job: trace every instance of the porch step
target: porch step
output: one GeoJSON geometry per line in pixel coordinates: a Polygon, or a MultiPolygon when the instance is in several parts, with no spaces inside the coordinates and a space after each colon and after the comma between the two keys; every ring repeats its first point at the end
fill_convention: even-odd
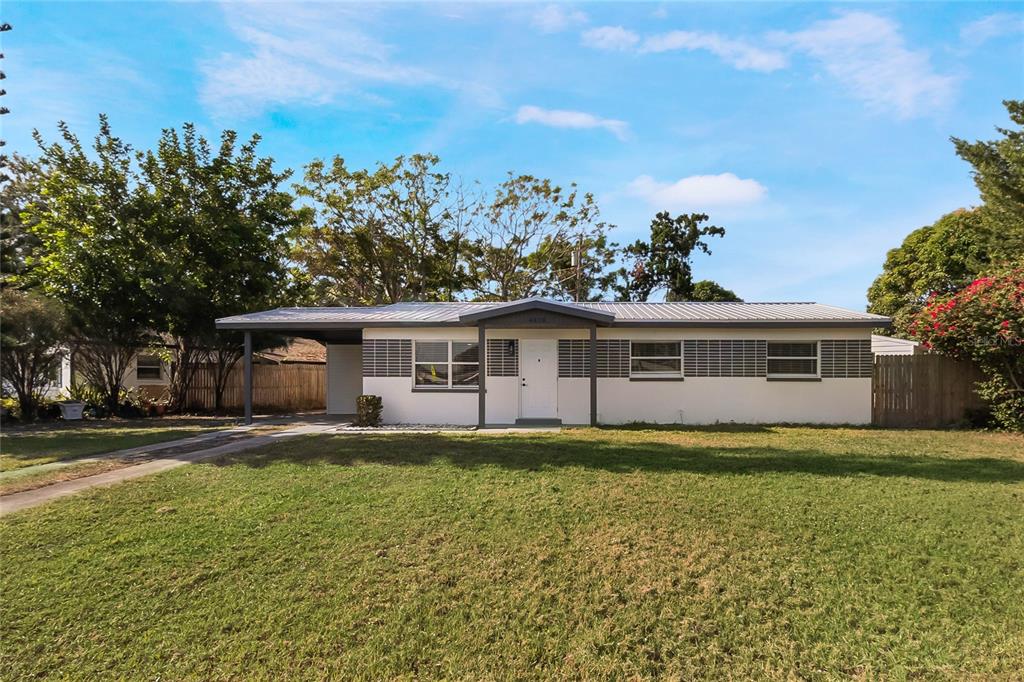
{"type": "Polygon", "coordinates": [[[519,418],[515,421],[516,426],[562,426],[562,420],[557,418],[519,418]]]}

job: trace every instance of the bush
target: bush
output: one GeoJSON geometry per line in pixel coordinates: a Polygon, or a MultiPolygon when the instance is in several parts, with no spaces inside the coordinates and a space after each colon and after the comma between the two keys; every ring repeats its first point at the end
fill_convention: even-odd
{"type": "Polygon", "coordinates": [[[1024,267],[1016,267],[977,279],[962,290],[950,296],[932,298],[910,326],[911,333],[921,340],[925,348],[959,359],[972,360],[985,374],[988,380],[978,383],[978,394],[989,403],[994,420],[1003,428],[1024,431],[1024,267]]]}
{"type": "Polygon", "coordinates": [[[355,423],[358,426],[371,427],[375,427],[381,424],[383,406],[382,405],[382,397],[374,395],[360,395],[357,399],[357,411],[355,423]]]}
{"type": "MultiPolygon", "coordinates": [[[[90,418],[103,419],[113,415],[106,405],[104,394],[91,385],[83,383],[72,384],[66,395],[66,400],[85,403],[84,414],[90,418]]],[[[149,406],[140,390],[136,386],[128,389],[122,388],[120,392],[116,416],[127,419],[136,419],[145,417],[150,414],[149,406]]]]}

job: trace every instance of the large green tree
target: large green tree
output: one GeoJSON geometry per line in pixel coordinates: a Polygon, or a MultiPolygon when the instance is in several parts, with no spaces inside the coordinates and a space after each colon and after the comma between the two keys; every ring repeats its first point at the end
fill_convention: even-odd
{"type": "Polygon", "coordinates": [[[606,291],[612,280],[605,271],[614,259],[614,245],[609,244],[607,235],[612,226],[600,220],[600,212],[592,194],[579,192],[574,184],[565,189],[549,180],[527,175],[510,175],[496,188],[490,200],[483,205],[476,226],[473,255],[471,259],[472,293],[479,300],[505,301],[541,295],[568,299],[593,300],[606,291]]]}
{"type": "Polygon", "coordinates": [[[996,140],[970,142],[957,138],[952,138],[957,154],[973,166],[973,176],[983,201],[980,218],[989,238],[988,250],[994,260],[1005,262],[1020,261],[1024,256],[1024,100],[1006,100],[1004,104],[1016,129],[996,127],[1002,137],[996,140]]]}
{"type": "Polygon", "coordinates": [[[869,312],[888,316],[893,319],[893,332],[900,336],[910,338],[909,325],[932,295],[946,295],[958,291],[975,279],[988,266],[990,241],[982,226],[981,210],[956,210],[941,218],[933,224],[919,228],[908,235],[900,246],[888,252],[882,271],[868,290],[869,312]]]}
{"type": "Polygon", "coordinates": [[[40,240],[30,229],[30,224],[26,224],[24,213],[29,204],[39,204],[42,200],[39,191],[42,175],[39,163],[15,153],[11,158],[4,157],[2,175],[0,179],[0,287],[18,286],[23,287],[31,285],[31,280],[27,276],[32,255],[40,240]]]}
{"type": "Polygon", "coordinates": [[[59,371],[62,353],[65,349],[67,329],[64,311],[58,303],[35,292],[8,287],[0,290],[0,373],[5,388],[14,392],[18,400],[21,418],[29,422],[35,418],[42,390],[55,371],[59,371]]]}
{"type": "Polygon", "coordinates": [[[213,323],[218,318],[276,305],[288,299],[286,235],[295,222],[291,195],[279,188],[290,174],[273,170],[273,159],[257,155],[258,135],[239,146],[235,131],[223,131],[216,149],[188,123],[180,131],[165,129],[156,148],[140,156],[141,178],[152,199],[150,243],[157,269],[153,292],[158,303],[154,325],[171,343],[170,397],[172,409],[186,408],[187,394],[200,363],[210,361],[215,371],[215,406],[218,410],[228,375],[242,353],[240,340],[236,334],[218,334],[213,323]]]}
{"type": "Polygon", "coordinates": [[[44,172],[39,191],[46,199],[28,204],[26,213],[32,232],[41,240],[37,256],[32,259],[34,277],[46,293],[66,306],[76,347],[76,367],[92,385],[101,391],[108,408],[116,411],[123,378],[137,349],[150,342],[159,299],[155,284],[158,265],[151,243],[154,205],[134,165],[135,153],[129,145],[113,135],[107,118],[101,115],[99,131],[89,153],[63,121],[59,125],[62,142],[46,143],[36,130],[44,172]]]}
{"type": "Polygon", "coordinates": [[[700,280],[694,284],[689,300],[700,302],[742,302],[742,299],[733,291],[722,286],[711,280],[700,280]]]}
{"type": "Polygon", "coordinates": [[[628,264],[619,270],[620,283],[615,287],[620,300],[647,301],[655,292],[664,290],[667,301],[682,301],[693,300],[694,288],[692,273],[692,255],[694,251],[711,254],[706,237],[725,236],[725,228],[713,225],[704,225],[709,219],[708,215],[699,213],[683,214],[673,217],[667,210],[656,214],[651,223],[649,240],[638,240],[623,249],[628,264]]]}
{"type": "Polygon", "coordinates": [[[292,258],[308,278],[315,301],[328,304],[369,304],[424,300],[454,300],[467,284],[465,261],[470,244],[468,234],[475,205],[460,182],[449,174],[438,170],[439,159],[434,155],[418,154],[407,157],[400,156],[392,164],[381,164],[372,170],[351,170],[339,156],[328,165],[319,159],[307,165],[303,183],[296,185],[297,195],[310,201],[305,223],[295,239],[292,258]]]}

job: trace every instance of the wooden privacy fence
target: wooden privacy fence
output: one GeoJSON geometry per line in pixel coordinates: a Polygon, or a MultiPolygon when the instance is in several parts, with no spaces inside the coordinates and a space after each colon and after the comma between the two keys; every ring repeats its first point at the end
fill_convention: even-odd
{"type": "Polygon", "coordinates": [[[927,354],[908,355],[879,355],[875,357],[872,388],[872,420],[875,425],[893,427],[917,427],[926,428],[947,426],[962,420],[968,410],[984,408],[985,404],[977,394],[974,387],[977,381],[984,379],[984,375],[970,362],[959,362],[944,356],[927,354]]]}
{"type": "MultiPolygon", "coordinates": [[[[253,364],[253,405],[255,410],[292,411],[324,410],[326,405],[326,364],[253,364]]],[[[188,394],[189,409],[202,410],[214,410],[214,373],[212,369],[204,367],[198,370],[188,394]]],[[[244,383],[243,364],[239,362],[228,377],[221,408],[228,411],[241,410],[244,406],[244,383]]]]}

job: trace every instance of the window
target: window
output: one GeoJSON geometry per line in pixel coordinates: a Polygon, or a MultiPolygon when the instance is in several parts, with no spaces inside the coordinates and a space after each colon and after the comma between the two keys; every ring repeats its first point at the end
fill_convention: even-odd
{"type": "Polygon", "coordinates": [[[151,355],[138,355],[136,363],[136,376],[137,380],[161,380],[161,362],[158,356],[151,355]]]}
{"type": "Polygon", "coordinates": [[[681,376],[681,342],[676,341],[672,342],[631,342],[630,371],[630,376],[657,377],[676,377],[681,376]]]}
{"type": "Polygon", "coordinates": [[[473,387],[478,386],[479,368],[479,351],[477,342],[443,341],[419,341],[415,342],[414,385],[419,388],[450,388],[473,387]]]}
{"type": "Polygon", "coordinates": [[[61,373],[63,361],[63,356],[57,355],[46,369],[46,384],[50,386],[57,387],[61,387],[61,373]]]}
{"type": "Polygon", "coordinates": [[[818,342],[768,342],[767,347],[767,373],[769,377],[791,377],[798,378],[818,376],[818,342]]]}

